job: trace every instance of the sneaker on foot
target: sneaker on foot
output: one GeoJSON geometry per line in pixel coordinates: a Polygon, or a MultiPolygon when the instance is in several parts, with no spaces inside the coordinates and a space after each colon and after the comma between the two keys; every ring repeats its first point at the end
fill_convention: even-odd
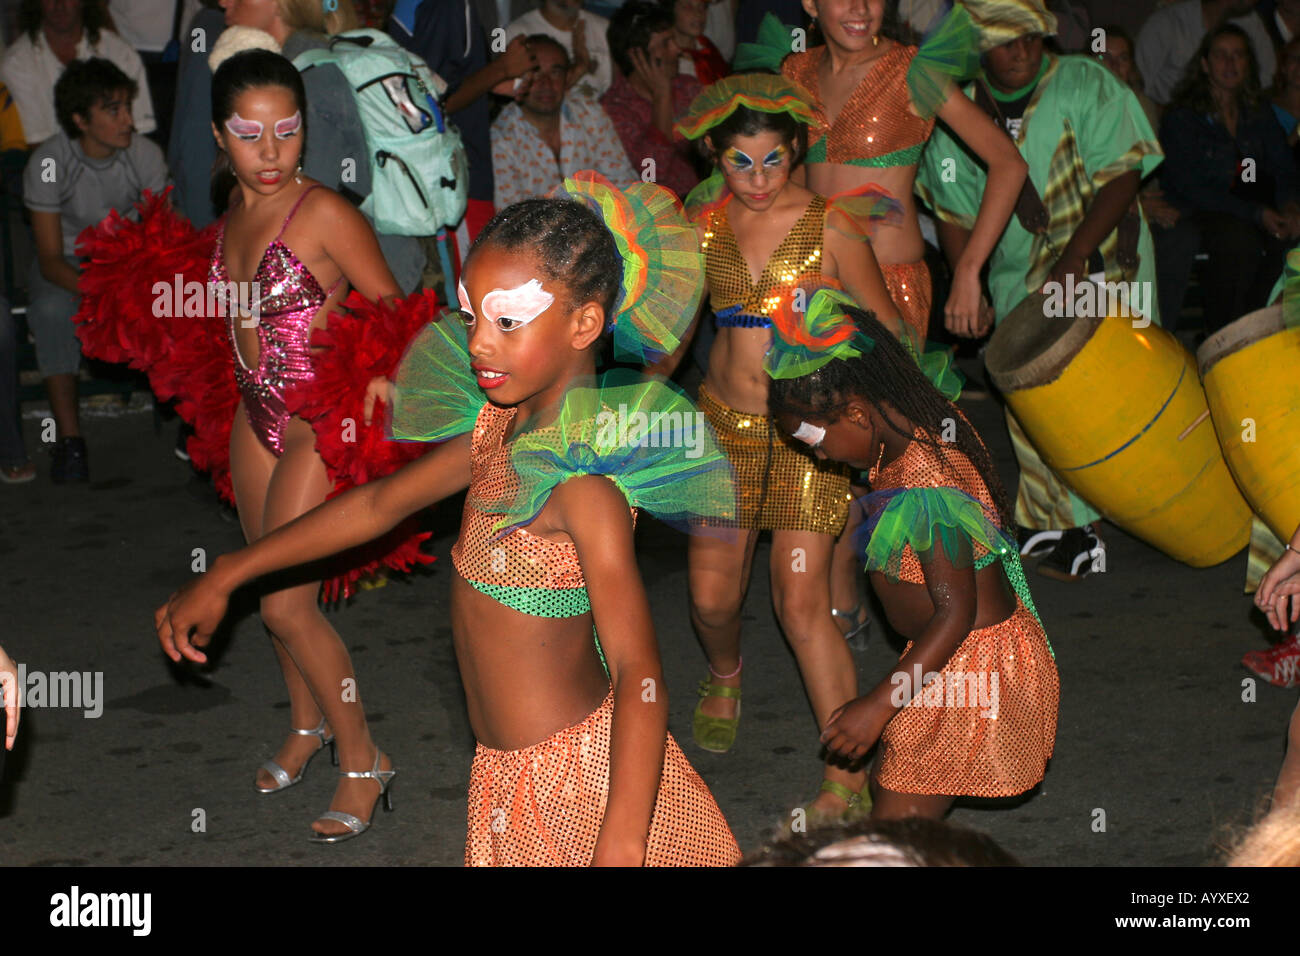
{"type": "Polygon", "coordinates": [[[1061,539],[1064,532],[1060,530],[1039,530],[1017,525],[1017,538],[1020,548],[1020,556],[1039,556],[1044,555],[1051,551],[1061,539]]]}
{"type": "Polygon", "coordinates": [[[54,484],[62,484],[69,481],[79,481],[84,482],[89,480],[87,449],[84,439],[79,436],[64,439],[55,445],[52,451],[51,479],[54,484]]]}
{"type": "Polygon", "coordinates": [[[1092,572],[1104,569],[1105,555],[1105,546],[1090,524],[1080,528],[1070,529],[1063,533],[1059,542],[1037,565],[1037,570],[1046,576],[1065,581],[1078,581],[1092,572]]]}
{"type": "Polygon", "coordinates": [[[1294,688],[1300,685],[1300,636],[1293,636],[1267,650],[1247,652],[1242,659],[1243,666],[1272,684],[1285,688],[1294,688]]]}

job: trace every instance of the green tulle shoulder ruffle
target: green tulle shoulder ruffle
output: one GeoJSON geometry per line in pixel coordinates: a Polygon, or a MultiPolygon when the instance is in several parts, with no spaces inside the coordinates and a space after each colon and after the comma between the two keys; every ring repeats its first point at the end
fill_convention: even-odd
{"type": "Polygon", "coordinates": [[[898,582],[905,547],[910,546],[923,563],[932,560],[937,545],[951,564],[958,569],[975,565],[973,543],[999,555],[1014,547],[979,501],[955,487],[918,487],[875,492],[866,497],[868,519],[865,527],[869,532],[863,556],[867,571],[883,572],[890,581],[898,582]]]}
{"type": "Polygon", "coordinates": [[[980,70],[980,35],[968,11],[961,3],[957,3],[920,47],[907,72],[906,79],[912,104],[918,115],[926,119],[932,118],[947,100],[955,86],[973,79],[980,70]]]}
{"type": "Polygon", "coordinates": [[[695,530],[702,519],[734,519],[737,510],[732,465],[717,444],[710,425],[692,401],[673,384],[641,377],[630,370],[613,370],[595,381],[578,382],[568,390],[557,415],[544,422],[524,422],[510,443],[510,460],[519,480],[518,492],[507,500],[480,502],[487,512],[503,515],[496,530],[504,534],[533,522],[556,486],[575,476],[601,474],[613,480],[630,504],[682,530],[695,530]]]}
{"type": "Polygon", "coordinates": [[[424,328],[412,341],[397,370],[394,381],[395,394],[391,412],[389,434],[397,440],[438,442],[471,432],[486,400],[471,369],[464,323],[455,313],[447,313],[424,328]]]}
{"type": "Polygon", "coordinates": [[[784,58],[791,53],[794,47],[793,39],[797,28],[783,24],[775,14],[768,12],[763,16],[758,29],[755,43],[741,43],[737,45],[733,68],[737,71],[764,69],[779,73],[784,58]]]}
{"type": "Polygon", "coordinates": [[[902,342],[923,373],[941,395],[950,402],[957,402],[965,383],[965,377],[954,363],[954,348],[935,343],[920,342],[914,329],[909,326],[903,325],[902,342]]]}

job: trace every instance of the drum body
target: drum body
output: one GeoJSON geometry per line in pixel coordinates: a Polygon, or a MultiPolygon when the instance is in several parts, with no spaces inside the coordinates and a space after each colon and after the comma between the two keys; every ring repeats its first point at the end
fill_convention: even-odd
{"type": "Polygon", "coordinates": [[[1243,316],[1204,342],[1196,354],[1214,424],[1226,462],[1249,503],[1279,539],[1287,542],[1300,524],[1300,328],[1285,329],[1279,305],[1243,316]]]}
{"type": "Polygon", "coordinates": [[[1071,487],[1112,522],[1174,558],[1197,568],[1218,564],[1240,551],[1249,541],[1251,513],[1223,459],[1192,355],[1170,334],[1154,325],[1135,329],[1131,318],[1045,318],[1040,297],[1032,296],[1000,323],[985,352],[989,372],[1042,458],[1071,487]]]}

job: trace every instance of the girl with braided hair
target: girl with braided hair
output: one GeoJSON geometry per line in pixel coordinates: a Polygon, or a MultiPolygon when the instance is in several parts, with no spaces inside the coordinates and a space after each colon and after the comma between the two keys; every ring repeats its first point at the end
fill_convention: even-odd
{"type": "Polygon", "coordinates": [[[684,395],[654,380],[594,377],[604,334],[612,324],[616,356],[642,364],[677,346],[698,301],[702,277],[698,247],[675,199],[662,187],[638,182],[623,193],[589,171],[566,181],[555,198],[528,200],[505,208],[484,227],[467,257],[458,293],[460,310],[428,325],[411,346],[393,381],[392,436],[440,444],[408,467],[342,495],[218,562],[177,594],[155,615],[159,637],[168,656],[199,661],[235,587],[278,569],[298,565],[372,540],[417,510],[468,488],[460,536],[452,551],[451,623],[471,725],[479,742],[471,772],[465,863],[474,865],[734,865],[741,854],[711,794],[667,732],[667,701],[651,617],[632,544],[637,508],[682,525],[735,510],[729,467],[684,395]]]}
{"type": "Polygon", "coordinates": [[[1052,652],[1020,566],[1007,500],[984,444],[961,412],[934,387],[911,354],[871,316],[831,289],[815,293],[805,313],[780,312],[774,322],[774,343],[764,363],[771,378],[771,411],[783,431],[804,442],[818,458],[842,462],[868,474],[871,491],[863,502],[867,518],[860,532],[866,570],[892,627],[909,640],[898,666],[866,694],[837,709],[826,723],[821,737],[829,750],[855,762],[877,748],[870,781],[874,817],[944,816],[956,796],[1000,797],[1024,793],[1040,781],[1053,750],[1060,686],[1052,652]]]}

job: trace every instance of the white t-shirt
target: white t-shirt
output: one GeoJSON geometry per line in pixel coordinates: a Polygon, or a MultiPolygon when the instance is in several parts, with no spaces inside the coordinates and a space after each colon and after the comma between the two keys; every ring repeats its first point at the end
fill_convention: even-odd
{"type": "MultiPolygon", "coordinates": [[[[1158,104],[1166,105],[1207,32],[1202,21],[1200,0],[1184,0],[1155,11],[1140,32],[1136,46],[1136,61],[1143,78],[1147,95],[1158,104]]],[[[1259,16],[1253,13],[1229,21],[1244,30],[1250,38],[1259,71],[1260,85],[1266,88],[1272,83],[1276,65],[1276,58],[1272,42],[1259,16]]]]}
{"type": "MultiPolygon", "coordinates": [[[[728,63],[733,59],[736,45],[735,26],[735,11],[731,0],[709,0],[706,15],[706,22],[703,34],[711,40],[728,63]]],[[[693,67],[690,72],[694,74],[693,67]]]]}
{"type": "MultiPolygon", "coordinates": [[[[177,0],[109,0],[108,6],[118,33],[136,50],[142,52],[162,52],[172,39],[177,0]]],[[[201,6],[198,0],[179,0],[182,4],[181,25],[187,24],[201,6]]]]}
{"type": "MultiPolygon", "coordinates": [[[[608,20],[584,10],[579,13],[585,23],[585,44],[589,57],[594,61],[595,71],[578,81],[578,88],[589,87],[585,92],[594,99],[608,89],[612,81],[612,61],[607,40],[608,20]]],[[[564,45],[565,49],[572,55],[571,31],[563,31],[551,25],[543,16],[540,10],[533,10],[519,17],[508,26],[506,36],[507,43],[515,37],[521,35],[526,36],[541,33],[551,36],[564,45]]]]}
{"type": "MultiPolygon", "coordinates": [[[[9,49],[0,68],[0,79],[7,87],[17,105],[28,145],[37,144],[60,132],[54,106],[54,86],[65,68],[46,43],[43,34],[39,30],[35,42],[24,32],[9,49]]],[[[136,83],[138,91],[132,106],[135,128],[141,134],[156,130],[153,107],[142,61],[138,53],[113,31],[103,29],[97,45],[92,46],[84,32],[77,48],[76,59],[100,57],[111,61],[136,83]]]]}

